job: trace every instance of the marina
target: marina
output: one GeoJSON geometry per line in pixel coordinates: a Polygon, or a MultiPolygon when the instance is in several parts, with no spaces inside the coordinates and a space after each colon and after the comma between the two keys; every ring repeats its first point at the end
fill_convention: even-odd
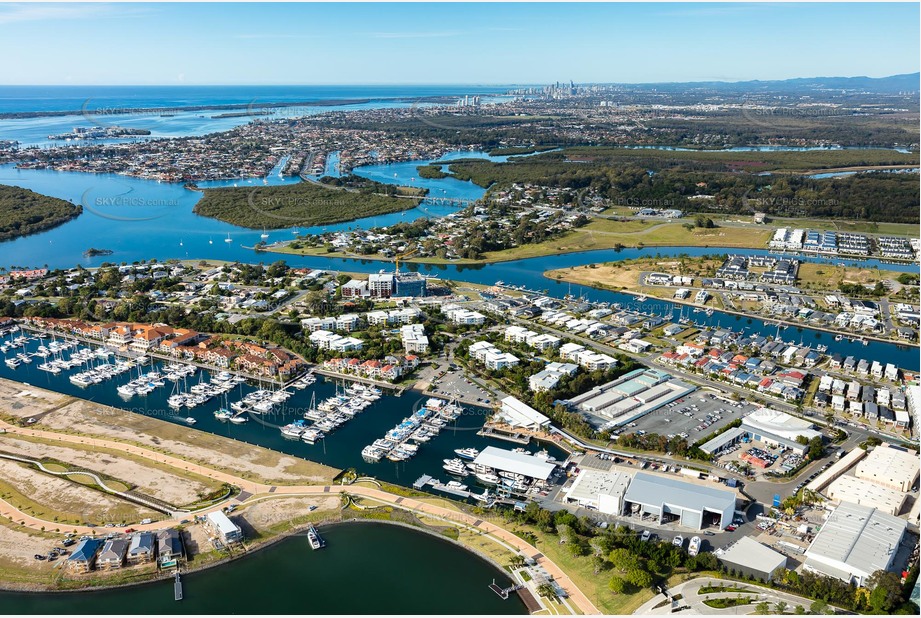
{"type": "Polygon", "coordinates": [[[405,418],[382,437],[362,449],[361,454],[364,459],[375,462],[385,458],[394,462],[405,461],[415,456],[422,445],[438,435],[444,427],[456,420],[464,410],[455,403],[449,403],[437,398],[430,398],[410,416],[405,418]]]}
{"type": "MultiPolygon", "coordinates": [[[[314,374],[303,388],[269,389],[263,384],[237,379],[227,380],[227,374],[148,355],[142,366],[136,364],[141,358],[117,358],[113,355],[104,360],[98,357],[91,362],[98,366],[120,362],[135,363],[134,367],[107,380],[79,385],[70,380],[70,374],[87,370],[83,364],[56,373],[40,370],[38,361],[14,368],[0,362],[0,377],[66,394],[178,424],[190,431],[204,431],[269,448],[343,469],[352,468],[385,481],[407,484],[424,473],[440,470],[444,460],[456,457],[455,449],[472,448],[479,451],[487,446],[508,444],[502,440],[478,435],[486,416],[482,414],[464,414],[449,402],[407,391],[400,397],[376,391],[372,387],[314,374]],[[355,414],[330,431],[320,430],[315,422],[305,417],[326,401],[346,404],[356,398],[361,390],[368,405],[363,412],[355,414]],[[385,436],[396,428],[403,439],[405,458],[388,459],[383,451],[377,461],[361,456],[370,436],[385,436]],[[206,388],[235,382],[230,391],[207,397],[199,404],[174,408],[168,404],[174,390],[194,396],[192,386],[204,397],[206,388]],[[127,399],[117,388],[138,380],[138,371],[144,377],[154,372],[165,385],[127,399]],[[254,408],[258,402],[272,403],[264,413],[254,408]],[[409,419],[415,430],[400,426],[409,419]],[[416,413],[424,408],[424,422],[416,413]],[[282,429],[293,424],[284,434],[282,429]]],[[[17,347],[8,349],[8,355],[21,353],[31,356],[42,344],[50,349],[55,340],[11,329],[0,340],[0,345],[14,343],[17,347]]],[[[64,342],[58,334],[58,346],[70,346],[63,354],[65,359],[81,346],[92,349],[89,343],[64,342]]],[[[321,412],[328,417],[342,412],[321,412]]],[[[398,444],[394,442],[388,448],[393,451],[398,444]]]]}

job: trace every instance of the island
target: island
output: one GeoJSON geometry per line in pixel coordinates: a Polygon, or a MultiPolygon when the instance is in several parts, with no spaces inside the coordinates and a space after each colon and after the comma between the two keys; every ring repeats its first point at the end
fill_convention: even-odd
{"type": "Polygon", "coordinates": [[[194,208],[195,213],[251,229],[326,225],[403,211],[417,207],[422,197],[417,190],[400,191],[399,188],[370,181],[339,187],[304,181],[300,183],[280,186],[218,188],[204,190],[204,195],[194,208]]]}
{"type": "Polygon", "coordinates": [[[9,240],[53,228],[79,216],[82,212],[82,206],[70,203],[64,200],[44,195],[19,187],[0,185],[0,241],[9,240]]]}
{"type": "Polygon", "coordinates": [[[113,250],[107,249],[90,248],[83,252],[84,257],[108,256],[114,254],[113,250]]]}

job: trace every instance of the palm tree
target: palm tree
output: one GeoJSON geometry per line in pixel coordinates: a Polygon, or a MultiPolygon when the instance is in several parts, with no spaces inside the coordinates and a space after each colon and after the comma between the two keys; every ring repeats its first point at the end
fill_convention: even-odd
{"type": "Polygon", "coordinates": [[[787,609],[788,605],[786,602],[782,601],[778,601],[775,605],[777,615],[778,614],[784,614],[786,609],[787,609]]]}

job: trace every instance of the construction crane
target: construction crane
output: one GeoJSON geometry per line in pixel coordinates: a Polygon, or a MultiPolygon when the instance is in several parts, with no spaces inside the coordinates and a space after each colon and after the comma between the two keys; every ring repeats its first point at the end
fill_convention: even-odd
{"type": "Polygon", "coordinates": [[[399,262],[402,258],[404,260],[411,257],[418,252],[418,248],[414,248],[411,250],[403,253],[399,255],[395,256],[395,273],[399,274],[399,262]]]}

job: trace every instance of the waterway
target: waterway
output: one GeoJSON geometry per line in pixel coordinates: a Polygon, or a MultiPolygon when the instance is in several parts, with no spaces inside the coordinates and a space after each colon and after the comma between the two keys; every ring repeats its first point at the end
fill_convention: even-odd
{"type": "MultiPolygon", "coordinates": [[[[45,232],[0,243],[0,265],[67,267],[81,264],[88,268],[106,262],[129,262],[152,259],[209,259],[251,262],[269,262],[283,258],[292,266],[371,273],[384,267],[380,261],[255,253],[247,248],[260,242],[262,230],[250,230],[194,214],[192,208],[201,195],[174,183],[161,183],[116,175],[17,169],[11,165],[0,166],[0,184],[17,185],[84,205],[84,213],[72,221],[45,232]],[[90,246],[114,250],[112,256],[83,257],[82,253],[90,246]]],[[[753,255],[767,255],[767,250],[708,247],[665,247],[640,249],[600,250],[482,265],[425,265],[407,264],[407,268],[462,281],[491,284],[499,280],[563,296],[563,284],[542,277],[544,270],[656,255],[705,255],[724,252],[753,255]]],[[[483,152],[456,151],[435,160],[364,166],[355,172],[382,182],[428,187],[432,195],[458,199],[478,199],[485,191],[473,183],[452,178],[419,179],[417,166],[467,157],[494,158],[483,152]]],[[[873,341],[867,346],[846,340],[834,341],[833,335],[799,327],[785,332],[784,339],[828,345],[828,351],[870,359],[887,359],[910,371],[921,368],[917,348],[873,341]]],[[[408,211],[320,227],[269,230],[268,243],[291,239],[295,233],[314,233],[384,226],[421,217],[440,217],[457,211],[458,206],[425,202],[408,211]]],[[[715,312],[713,316],[693,315],[698,324],[744,328],[766,335],[777,335],[775,327],[765,325],[762,320],[715,312]]],[[[887,264],[875,259],[859,260],[802,255],[800,260],[822,263],[836,263],[917,273],[917,264],[887,264]]],[[[629,307],[637,301],[630,295],[586,288],[577,293],[592,301],[620,303],[629,307]]],[[[660,313],[678,312],[675,304],[656,300],[635,308],[660,313]]],[[[259,187],[261,180],[212,183],[223,185],[244,182],[259,187]]],[[[272,174],[269,183],[290,182],[272,174]]]]}
{"type": "MultiPolygon", "coordinates": [[[[117,387],[139,377],[137,369],[98,384],[82,387],[70,383],[69,376],[83,370],[78,367],[55,375],[36,368],[44,359],[34,358],[32,363],[20,365],[14,369],[0,362],[0,377],[63,393],[117,408],[185,426],[187,416],[196,419],[194,429],[254,444],[341,469],[354,468],[360,472],[382,480],[408,486],[424,473],[446,481],[450,479],[442,467],[443,459],[455,458],[454,449],[472,447],[481,450],[489,445],[509,449],[518,445],[476,435],[492,410],[464,405],[464,414],[423,445],[412,459],[398,463],[383,459],[378,462],[364,461],[360,451],[423,405],[428,398],[414,391],[407,391],[400,397],[385,394],[377,401],[316,444],[285,438],[280,431],[281,427],[303,416],[310,407],[312,398],[318,404],[342,386],[321,377],[315,384],[303,390],[288,388],[294,395],[267,414],[252,414],[247,423],[237,424],[216,420],[213,412],[241,399],[257,387],[247,384],[240,385],[228,394],[226,402],[220,397],[191,409],[172,410],[166,403],[175,385],[167,379],[165,385],[142,397],[136,396],[127,400],[117,393],[117,387]]],[[[201,374],[178,384],[182,392],[208,376],[201,374]]],[[[33,353],[42,342],[30,341],[16,352],[33,353]]],[[[565,457],[565,453],[552,445],[547,445],[548,451],[559,460],[565,457]]],[[[476,486],[475,477],[467,477],[472,490],[482,493],[486,486],[476,486]]],[[[144,367],[144,372],[162,369],[162,363],[144,367]]],[[[7,342],[19,332],[1,339],[7,342]]],[[[540,448],[532,445],[529,450],[536,452],[540,448]]]]}
{"type": "Polygon", "coordinates": [[[516,594],[504,601],[487,587],[494,580],[502,586],[511,584],[507,575],[479,557],[451,543],[428,534],[401,527],[377,523],[353,523],[323,527],[320,532],[328,544],[324,550],[311,551],[304,536],[295,536],[227,565],[183,576],[184,600],[174,602],[172,579],[139,586],[94,592],[62,593],[24,593],[0,592],[0,614],[145,614],[154,615],[177,614],[337,614],[379,615],[396,614],[527,614],[524,604],[516,594]]]}
{"type": "MultiPolygon", "coordinates": [[[[501,86],[460,86],[297,86],[287,87],[271,86],[215,87],[11,86],[0,87],[0,113],[43,111],[76,111],[72,115],[0,119],[0,140],[15,140],[26,146],[62,146],[68,142],[47,139],[52,134],[69,133],[74,127],[113,126],[150,131],[150,135],[140,139],[185,137],[226,131],[256,119],[265,120],[299,117],[329,112],[430,106],[429,97],[456,97],[479,95],[483,105],[511,99],[502,95],[507,89],[501,86]],[[363,102],[341,105],[322,105],[337,100],[359,100],[363,102]],[[208,108],[208,106],[236,105],[245,107],[233,109],[208,108]],[[289,104],[305,103],[286,107],[266,107],[274,103],[289,104]],[[188,110],[176,109],[200,105],[204,109],[188,110]],[[130,109],[145,109],[137,113],[121,113],[130,109]],[[244,114],[230,117],[216,117],[224,114],[244,114]]],[[[137,137],[96,141],[82,143],[113,143],[135,141],[137,137]]]]}

